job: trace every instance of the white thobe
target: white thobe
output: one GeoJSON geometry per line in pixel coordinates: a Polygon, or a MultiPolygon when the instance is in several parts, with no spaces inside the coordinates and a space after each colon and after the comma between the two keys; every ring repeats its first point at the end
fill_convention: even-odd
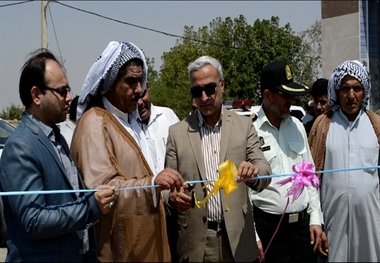
{"type": "MultiPolygon", "coordinates": [[[[328,262],[380,262],[380,212],[379,189],[379,177],[377,169],[360,170],[324,173],[321,186],[321,203],[324,216],[326,234],[328,238],[329,248],[328,262]]],[[[324,170],[373,166],[378,165],[379,151],[378,141],[368,115],[361,111],[356,120],[350,123],[340,109],[332,117],[326,140],[326,150],[324,170]]]]}
{"type": "MultiPolygon", "coordinates": [[[[154,185],[154,181],[159,172],[154,150],[154,146],[152,147],[153,143],[148,141],[142,129],[140,124],[138,122],[139,114],[137,109],[133,112],[129,114],[122,112],[110,103],[108,99],[103,95],[102,100],[104,106],[120,123],[129,133],[133,137],[140,148],[154,176],[152,179],[152,185],[154,185]]],[[[156,207],[157,204],[157,200],[154,187],[152,187],[153,197],[153,202],[156,207]]]]}

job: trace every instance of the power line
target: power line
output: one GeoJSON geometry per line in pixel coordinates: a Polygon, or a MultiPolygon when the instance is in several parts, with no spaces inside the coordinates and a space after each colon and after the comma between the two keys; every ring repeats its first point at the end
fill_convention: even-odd
{"type": "Polygon", "coordinates": [[[50,7],[48,6],[47,6],[49,10],[50,17],[52,22],[53,30],[55,38],[59,52],[62,64],[64,65],[64,63],[60,48],[59,42],[57,36],[55,27],[53,18],[50,7]]]}
{"type": "Polygon", "coordinates": [[[0,5],[0,8],[5,7],[11,6],[15,5],[24,4],[28,2],[32,2],[34,0],[27,0],[22,2],[12,3],[8,4],[0,5]]]}
{"type": "Polygon", "coordinates": [[[238,47],[228,46],[218,43],[211,42],[200,40],[195,39],[182,36],[166,32],[138,25],[119,20],[102,15],[75,7],[62,3],[58,1],[53,1],[51,2],[57,3],[63,6],[79,11],[89,14],[97,16],[104,19],[127,25],[145,30],[150,31],[161,34],[171,37],[174,37],[189,40],[196,42],[218,46],[226,47],[236,49],[238,49],[238,47]]]}

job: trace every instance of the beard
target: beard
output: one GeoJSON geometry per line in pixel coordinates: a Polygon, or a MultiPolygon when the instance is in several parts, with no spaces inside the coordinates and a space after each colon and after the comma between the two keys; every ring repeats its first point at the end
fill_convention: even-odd
{"type": "Polygon", "coordinates": [[[278,105],[270,105],[269,109],[277,115],[278,117],[282,119],[287,118],[290,114],[290,108],[289,106],[288,112],[281,112],[280,107],[279,109],[278,105]]]}

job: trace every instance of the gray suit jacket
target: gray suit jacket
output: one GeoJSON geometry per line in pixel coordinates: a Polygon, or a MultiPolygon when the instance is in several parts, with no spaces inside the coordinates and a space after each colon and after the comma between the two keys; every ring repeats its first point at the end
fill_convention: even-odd
{"type": "MultiPolygon", "coordinates": [[[[8,254],[5,261],[47,262],[70,261],[80,262],[85,260],[90,261],[97,261],[96,252],[95,232],[92,224],[102,216],[93,193],[82,194],[78,199],[75,194],[16,195],[3,197],[4,207],[4,214],[7,226],[7,241],[8,254]],[[89,228],[90,248],[89,252],[83,255],[83,232],[85,228],[89,228]]],[[[2,192],[15,191],[60,190],[69,190],[73,189],[66,175],[65,170],[49,139],[38,126],[28,117],[24,115],[21,122],[5,144],[0,163],[0,186],[2,192]]],[[[63,145],[69,154],[69,150],[66,141],[63,140],[63,145]]],[[[85,189],[83,181],[79,177],[80,188],[85,189]]]]}
{"type": "MultiPolygon", "coordinates": [[[[223,112],[221,130],[220,163],[229,159],[235,163],[237,168],[242,161],[249,161],[258,167],[261,175],[271,174],[271,169],[260,149],[260,145],[257,134],[251,119],[237,114],[224,108],[223,112]]],[[[178,170],[186,181],[195,180],[206,180],[205,170],[202,152],[197,112],[169,128],[166,157],[166,166],[178,170]]],[[[258,252],[254,230],[252,206],[247,193],[247,186],[243,183],[238,183],[238,188],[228,196],[228,205],[230,212],[226,210],[225,198],[223,190],[220,191],[221,195],[222,207],[225,224],[233,256],[237,262],[251,262],[256,259],[258,252]]],[[[204,250],[206,245],[207,223],[207,206],[199,208],[195,207],[183,213],[168,211],[171,217],[169,221],[173,220],[178,224],[167,224],[170,238],[175,231],[178,240],[175,245],[176,255],[172,255],[177,261],[199,262],[203,261],[204,250]]],[[[196,184],[194,190],[199,201],[206,196],[206,191],[202,189],[202,184],[196,184]]],[[[258,190],[265,188],[271,180],[260,180],[258,190]]],[[[164,197],[168,202],[167,191],[164,197]]]]}

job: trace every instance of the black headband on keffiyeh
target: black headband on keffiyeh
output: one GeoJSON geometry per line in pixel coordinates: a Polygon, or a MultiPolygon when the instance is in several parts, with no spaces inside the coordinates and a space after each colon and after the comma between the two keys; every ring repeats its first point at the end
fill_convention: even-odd
{"type": "Polygon", "coordinates": [[[367,70],[363,64],[356,60],[347,60],[338,65],[334,70],[328,82],[328,99],[329,105],[333,111],[337,111],[340,107],[337,95],[337,91],[339,90],[343,78],[347,75],[351,76],[357,79],[362,85],[364,90],[364,94],[361,106],[362,110],[366,108],[368,103],[371,86],[370,81],[369,74],[367,70]]]}
{"type": "Polygon", "coordinates": [[[97,59],[90,69],[83,84],[80,96],[79,95],[77,110],[77,121],[81,117],[89,104],[91,97],[95,97],[99,95],[103,95],[111,88],[117,77],[120,68],[133,59],[140,59],[143,63],[143,79],[141,84],[144,92],[147,80],[147,67],[145,57],[142,51],[137,46],[130,42],[123,42],[111,41],[102,53],[97,59]]]}

